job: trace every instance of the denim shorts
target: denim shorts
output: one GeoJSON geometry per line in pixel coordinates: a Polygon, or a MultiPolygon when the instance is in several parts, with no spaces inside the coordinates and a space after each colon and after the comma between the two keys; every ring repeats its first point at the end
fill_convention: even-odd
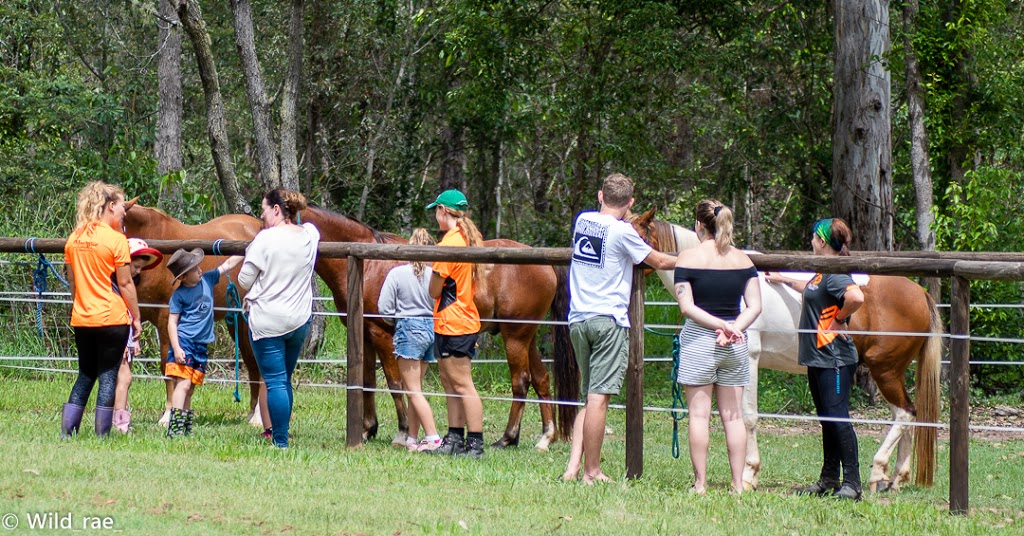
{"type": "Polygon", "coordinates": [[[398,318],[396,322],[395,333],[393,339],[395,355],[402,359],[419,360],[429,363],[436,362],[433,351],[434,341],[434,324],[432,318],[398,318]]]}

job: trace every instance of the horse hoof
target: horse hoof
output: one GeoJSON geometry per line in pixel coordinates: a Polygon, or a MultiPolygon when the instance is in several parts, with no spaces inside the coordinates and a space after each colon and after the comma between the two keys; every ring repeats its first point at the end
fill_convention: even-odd
{"type": "Polygon", "coordinates": [[[879,481],[870,483],[869,488],[872,493],[877,493],[886,492],[890,490],[890,482],[886,480],[879,481]]]}
{"type": "Polygon", "coordinates": [[[491,448],[496,449],[503,449],[517,446],[518,443],[503,437],[497,441],[491,444],[491,448]]]}
{"type": "Polygon", "coordinates": [[[373,439],[377,437],[379,425],[375,423],[368,428],[364,434],[364,440],[373,439]]]}
{"type": "Polygon", "coordinates": [[[746,492],[754,491],[756,488],[752,483],[745,481],[743,483],[743,491],[746,492]]]}

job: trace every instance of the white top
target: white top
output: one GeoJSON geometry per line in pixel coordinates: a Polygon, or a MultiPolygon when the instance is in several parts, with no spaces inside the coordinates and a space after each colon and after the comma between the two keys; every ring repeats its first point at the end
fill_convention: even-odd
{"type": "MultiPolygon", "coordinates": [[[[432,273],[430,264],[425,264],[419,278],[416,277],[411,264],[404,264],[391,269],[386,277],[378,299],[378,311],[382,316],[403,318],[416,317],[432,318],[435,300],[429,296],[429,285],[432,273]]],[[[391,323],[395,318],[384,318],[391,323]]]]}
{"type": "Polygon", "coordinates": [[[633,274],[632,266],[642,262],[651,252],[652,248],[644,242],[631,225],[606,214],[595,212],[584,212],[578,217],[574,230],[574,242],[569,274],[570,292],[570,310],[568,318],[569,323],[579,322],[595,316],[611,316],[620,327],[630,327],[627,313],[633,274]]]}
{"type": "Polygon", "coordinates": [[[309,222],[299,227],[290,225],[273,227],[260,231],[246,249],[245,259],[238,277],[241,286],[249,289],[245,297],[244,309],[248,312],[248,324],[254,340],[284,335],[302,326],[311,318],[313,297],[311,283],[320,235],[318,229],[309,222]]]}

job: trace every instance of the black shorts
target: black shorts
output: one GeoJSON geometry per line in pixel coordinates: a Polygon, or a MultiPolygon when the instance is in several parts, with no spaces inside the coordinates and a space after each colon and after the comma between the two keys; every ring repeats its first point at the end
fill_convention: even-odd
{"type": "Polygon", "coordinates": [[[460,335],[454,336],[435,333],[434,350],[434,356],[438,359],[442,359],[452,357],[465,357],[470,358],[475,357],[478,334],[460,335]]]}

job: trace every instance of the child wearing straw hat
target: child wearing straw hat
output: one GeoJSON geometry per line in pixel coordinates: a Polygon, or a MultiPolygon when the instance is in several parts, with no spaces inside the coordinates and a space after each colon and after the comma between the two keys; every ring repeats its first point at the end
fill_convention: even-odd
{"type": "Polygon", "coordinates": [[[194,412],[191,408],[191,399],[195,386],[203,384],[207,359],[207,345],[214,341],[213,320],[213,288],[219,281],[222,274],[229,272],[244,260],[244,256],[232,256],[214,270],[205,274],[199,265],[205,257],[201,248],[190,250],[178,249],[166,264],[179,285],[174,291],[169,302],[168,335],[170,346],[166,360],[165,374],[175,380],[167,437],[191,435],[194,412]]]}

